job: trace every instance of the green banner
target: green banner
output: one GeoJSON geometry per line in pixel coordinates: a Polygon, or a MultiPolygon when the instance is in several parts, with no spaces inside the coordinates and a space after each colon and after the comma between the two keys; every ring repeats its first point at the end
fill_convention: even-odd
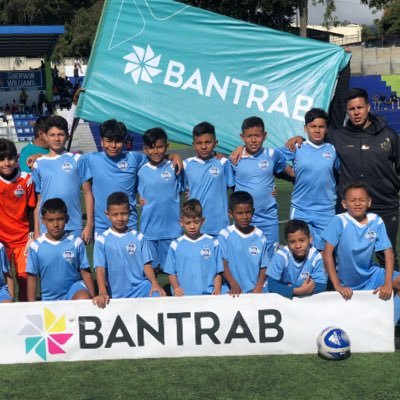
{"type": "Polygon", "coordinates": [[[160,126],[167,130],[170,140],[188,144],[192,143],[191,131],[194,125],[205,120],[215,124],[220,151],[229,151],[241,143],[239,135],[242,119],[254,115],[260,116],[265,122],[270,146],[279,146],[291,135],[303,132],[303,120],[305,112],[313,106],[328,109],[339,71],[348,63],[350,56],[338,46],[296,36],[236,20],[169,0],[110,0],[105,3],[84,82],[85,92],[79,101],[78,114],[81,118],[98,123],[110,118],[123,121],[129,129],[141,133],[150,128],[160,126]]]}

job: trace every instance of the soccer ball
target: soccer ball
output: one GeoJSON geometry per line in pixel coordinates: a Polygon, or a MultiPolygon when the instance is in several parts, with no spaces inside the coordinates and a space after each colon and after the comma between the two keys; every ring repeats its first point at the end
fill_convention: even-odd
{"type": "Polygon", "coordinates": [[[351,356],[350,345],[350,340],[346,332],[341,329],[337,327],[332,326],[325,329],[319,334],[317,339],[318,355],[323,358],[329,360],[342,360],[347,358],[351,356]]]}

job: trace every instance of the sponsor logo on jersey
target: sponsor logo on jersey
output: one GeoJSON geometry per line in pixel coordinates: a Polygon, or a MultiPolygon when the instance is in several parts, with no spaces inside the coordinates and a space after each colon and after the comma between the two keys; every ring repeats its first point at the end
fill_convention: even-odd
{"type": "Polygon", "coordinates": [[[249,247],[249,251],[252,256],[257,256],[260,252],[260,250],[258,246],[254,244],[253,244],[249,247]]]}
{"type": "Polygon", "coordinates": [[[24,189],[23,189],[19,184],[17,188],[14,192],[14,194],[17,198],[21,198],[25,193],[24,189]]]}
{"type": "Polygon", "coordinates": [[[263,169],[267,169],[269,165],[268,161],[266,160],[261,160],[258,165],[259,168],[265,170],[263,169]]]}
{"type": "Polygon", "coordinates": [[[213,165],[212,165],[209,170],[209,172],[212,176],[217,177],[221,172],[217,166],[213,165]]]}
{"type": "Polygon", "coordinates": [[[133,243],[129,243],[127,246],[127,248],[128,254],[133,255],[136,251],[137,250],[137,246],[133,243]]]}
{"type": "Polygon", "coordinates": [[[64,251],[62,255],[64,259],[68,262],[72,262],[74,257],[74,255],[73,251],[69,250],[65,250],[67,251],[64,251]]]}
{"type": "Polygon", "coordinates": [[[376,240],[377,236],[376,232],[372,230],[368,230],[370,231],[366,232],[365,237],[369,242],[372,242],[376,240]]]}
{"type": "Polygon", "coordinates": [[[332,154],[328,151],[324,151],[322,154],[323,158],[327,159],[331,159],[332,158],[332,154]]]}
{"type": "Polygon", "coordinates": [[[172,175],[169,171],[163,171],[161,174],[162,179],[166,180],[164,181],[169,181],[171,179],[172,175]]]}
{"type": "Polygon", "coordinates": [[[73,168],[72,164],[67,161],[63,163],[61,167],[65,172],[68,172],[72,170],[73,168]]]}
{"type": "Polygon", "coordinates": [[[300,278],[303,280],[307,280],[310,276],[310,273],[307,271],[305,271],[300,274],[300,278]]]}
{"type": "Polygon", "coordinates": [[[123,160],[123,161],[118,162],[118,167],[120,170],[124,170],[128,169],[128,165],[127,161],[123,160]]]}
{"type": "Polygon", "coordinates": [[[204,246],[200,252],[201,256],[206,260],[211,256],[211,251],[209,247],[208,246],[204,246]]]}

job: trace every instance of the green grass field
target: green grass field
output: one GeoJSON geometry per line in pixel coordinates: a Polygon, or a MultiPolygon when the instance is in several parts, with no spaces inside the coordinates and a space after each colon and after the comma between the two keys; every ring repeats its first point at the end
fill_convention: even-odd
{"type": "MultiPolygon", "coordinates": [[[[62,400],[167,399],[202,399],[262,399],[307,400],[320,399],[339,400],[343,399],[388,400],[400,398],[400,351],[387,354],[354,354],[347,360],[336,362],[322,360],[316,355],[225,357],[131,360],[15,365],[0,366],[0,400],[36,400],[58,399],[62,400]]],[[[287,220],[289,211],[290,184],[277,181],[280,220],[287,220]]],[[[166,282],[165,277],[161,276],[161,281],[166,282]]]]}

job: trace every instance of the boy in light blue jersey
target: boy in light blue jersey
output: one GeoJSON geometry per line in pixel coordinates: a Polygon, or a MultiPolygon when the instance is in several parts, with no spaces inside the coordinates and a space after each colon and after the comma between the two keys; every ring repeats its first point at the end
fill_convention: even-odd
{"type": "Polygon", "coordinates": [[[324,142],[328,128],[328,115],[323,109],[314,108],[305,113],[305,125],[304,130],[308,133],[308,138],[301,147],[292,152],[284,147],[280,149],[288,161],[293,161],[295,176],[295,181],[291,199],[290,219],[299,219],[308,223],[313,237],[313,243],[318,249],[323,250],[323,244],[321,244],[320,236],[335,214],[336,198],[336,178],[340,163],[333,144],[324,142]]]}
{"type": "Polygon", "coordinates": [[[221,229],[229,224],[227,198],[227,188],[232,187],[234,183],[232,171],[229,166],[229,161],[225,157],[219,158],[215,157],[214,153],[214,149],[218,142],[216,139],[215,128],[213,125],[207,122],[203,122],[193,127],[193,147],[197,156],[189,158],[184,161],[185,179],[185,186],[189,193],[188,199],[198,199],[202,205],[205,221],[201,231],[213,236],[217,236],[221,229]]]}
{"type": "Polygon", "coordinates": [[[42,220],[46,228],[47,232],[30,244],[27,266],[28,280],[27,287],[28,301],[35,301],[38,277],[40,278],[41,296],[43,301],[92,299],[94,292],[94,285],[84,243],[79,237],[66,233],[65,228],[68,218],[66,203],[60,198],[46,200],[41,207],[42,220]]]}
{"type": "Polygon", "coordinates": [[[300,297],[314,294],[322,292],[326,290],[327,282],[327,275],[325,271],[321,254],[312,244],[312,238],[308,224],[303,221],[294,219],[287,222],[284,232],[287,246],[278,250],[272,259],[267,271],[267,277],[268,291],[271,293],[277,293],[283,296],[291,299],[295,296],[300,297]]]}
{"type": "Polygon", "coordinates": [[[4,245],[0,242],[0,303],[10,303],[14,301],[14,284],[13,279],[10,272],[10,266],[7,258],[5,249],[4,245]]]}
{"type": "MultiPolygon", "coordinates": [[[[136,152],[128,152],[124,151],[124,145],[127,139],[127,129],[124,123],[113,120],[104,121],[100,126],[100,135],[103,152],[94,152],[86,154],[83,158],[92,179],[92,186],[93,194],[95,199],[94,216],[95,233],[99,234],[110,228],[111,224],[105,213],[107,206],[107,200],[108,196],[115,192],[124,192],[128,195],[131,211],[128,225],[129,229],[137,229],[137,215],[136,204],[137,182],[138,171],[147,161],[146,155],[136,152]]],[[[176,167],[177,165],[181,170],[181,158],[177,155],[173,154],[168,157],[176,167]]]]}
{"type": "Polygon", "coordinates": [[[230,209],[229,214],[234,220],[234,225],[229,226],[221,231],[218,237],[220,245],[224,268],[223,276],[229,287],[229,293],[234,297],[242,293],[260,293],[267,292],[267,287],[264,285],[266,277],[265,271],[269,263],[269,259],[267,251],[267,241],[261,230],[251,225],[251,221],[254,213],[254,205],[252,196],[248,192],[240,191],[236,191],[230,197],[230,209]]]}
{"type": "MultiPolygon", "coordinates": [[[[374,294],[379,292],[379,298],[386,300],[390,299],[394,288],[397,293],[400,289],[400,273],[394,270],[394,255],[390,241],[387,235],[385,225],[382,220],[377,214],[366,213],[371,204],[371,200],[367,188],[363,183],[349,184],[344,190],[342,197],[342,206],[347,212],[337,215],[333,218],[322,235],[325,245],[323,256],[327,272],[335,290],[341,294],[345,300],[351,299],[353,290],[374,290],[374,294]],[[383,251],[385,262],[385,269],[373,262],[372,258],[375,251],[383,251]]],[[[400,318],[400,299],[397,294],[394,299],[395,307],[395,323],[400,318]]]]}
{"type": "Polygon", "coordinates": [[[105,307],[110,298],[132,298],[165,296],[165,292],[158,283],[151,264],[152,257],[142,234],[128,228],[129,216],[131,212],[129,199],[126,193],[118,192],[111,194],[107,200],[107,210],[106,214],[111,223],[111,227],[96,237],[94,248],[94,263],[99,291],[99,293],[92,301],[101,308],[105,307]]]}
{"type": "Polygon", "coordinates": [[[240,160],[236,165],[230,164],[234,174],[235,182],[235,191],[246,191],[251,194],[254,200],[254,212],[252,223],[263,232],[266,238],[269,258],[272,258],[276,246],[279,240],[278,215],[278,205],[273,195],[274,187],[274,173],[283,173],[291,177],[294,176],[292,168],[286,164],[286,160],[280,151],[262,147],[267,135],[265,129],[263,120],[258,117],[249,117],[243,121],[241,137],[245,144],[240,160]]]}
{"type": "Polygon", "coordinates": [[[201,204],[198,199],[190,199],[182,207],[182,212],[180,222],[184,230],[185,234],[172,242],[168,254],[164,272],[169,274],[169,280],[174,296],[203,295],[219,294],[227,291],[227,287],[221,288],[223,265],[219,250],[219,244],[217,240],[209,235],[199,232],[204,221],[201,204]]]}
{"type": "Polygon", "coordinates": [[[71,153],[65,151],[65,145],[68,139],[68,125],[66,120],[60,116],[51,116],[46,121],[45,135],[49,150],[48,154],[37,159],[34,164],[32,173],[32,177],[35,184],[35,189],[38,194],[38,205],[35,212],[35,237],[46,231],[45,225],[40,224],[40,212],[42,205],[46,200],[54,198],[62,198],[67,205],[69,217],[65,229],[69,233],[81,237],[85,243],[89,243],[92,238],[93,232],[93,197],[89,181],[90,177],[87,169],[83,163],[80,155],[71,153]],[[85,227],[82,232],[81,188],[82,186],[87,217],[87,222],[85,227]]]}
{"type": "Polygon", "coordinates": [[[138,176],[138,192],[140,196],[140,204],[142,208],[140,219],[140,230],[143,234],[153,256],[153,269],[158,267],[164,269],[166,259],[169,247],[172,241],[181,235],[182,229],[179,223],[180,207],[180,195],[183,189],[182,174],[176,175],[174,168],[171,161],[165,159],[165,155],[168,147],[168,140],[166,132],[161,128],[154,128],[145,132],[143,136],[144,147],[144,152],[148,158],[148,162],[139,169],[138,176]]]}

